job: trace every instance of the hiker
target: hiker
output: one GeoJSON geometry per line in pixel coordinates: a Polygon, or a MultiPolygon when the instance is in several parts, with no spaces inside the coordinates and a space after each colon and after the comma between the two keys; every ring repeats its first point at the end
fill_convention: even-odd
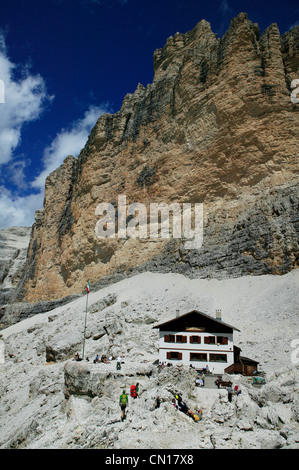
{"type": "Polygon", "coordinates": [[[221,384],[221,380],[222,380],[221,376],[218,376],[218,377],[215,382],[215,384],[218,388],[219,389],[221,384]]]}
{"type": "Polygon", "coordinates": [[[189,410],[189,414],[191,414],[191,416],[195,422],[197,422],[201,420],[202,418],[202,410],[198,408],[195,409],[196,413],[191,412],[191,410],[189,410]]]}
{"type": "Polygon", "coordinates": [[[100,362],[99,361],[98,353],[95,357],[95,358],[93,362],[94,363],[100,362]]]}
{"type": "Polygon", "coordinates": [[[82,359],[77,351],[74,357],[75,361],[82,361],[82,359]]]}
{"type": "Polygon", "coordinates": [[[178,409],[178,406],[175,398],[173,398],[172,401],[173,406],[177,409],[178,409]]]}
{"type": "Polygon", "coordinates": [[[195,412],[190,409],[187,408],[187,410],[188,410],[186,414],[188,415],[196,422],[200,420],[201,420],[202,414],[202,410],[198,408],[194,410],[196,411],[195,412]]]}
{"type": "Polygon", "coordinates": [[[192,419],[196,420],[195,419],[194,415],[195,416],[193,411],[187,407],[186,403],[185,403],[182,401],[178,403],[179,407],[179,410],[183,412],[184,414],[189,415],[192,419]]]}
{"type": "Polygon", "coordinates": [[[121,356],[118,356],[116,366],[116,370],[121,370],[121,356]]]}
{"type": "Polygon", "coordinates": [[[226,388],[226,389],[228,393],[228,401],[231,402],[232,402],[232,397],[233,391],[231,385],[231,384],[227,387],[226,388]]]}
{"type": "Polygon", "coordinates": [[[130,396],[135,399],[136,397],[137,399],[136,386],[137,385],[131,385],[130,392],[130,396]]]}
{"type": "Polygon", "coordinates": [[[137,381],[136,385],[131,385],[130,392],[131,397],[134,398],[134,399],[139,397],[139,384],[137,381]]]}
{"type": "Polygon", "coordinates": [[[196,421],[199,419],[195,418],[195,414],[192,410],[188,408],[187,404],[183,401],[180,395],[177,398],[179,410],[183,412],[184,414],[189,415],[193,419],[196,421]]]}
{"type": "Polygon", "coordinates": [[[120,396],[119,405],[120,403],[121,411],[121,421],[125,420],[126,414],[125,412],[128,401],[128,395],[127,395],[125,390],[123,390],[123,392],[120,396]]]}
{"type": "Polygon", "coordinates": [[[198,407],[198,408],[195,409],[196,412],[199,418],[200,421],[202,418],[202,413],[203,415],[202,409],[198,407]]]}
{"type": "Polygon", "coordinates": [[[181,397],[182,396],[178,396],[178,404],[179,410],[186,414],[188,414],[188,410],[189,411],[187,406],[185,402],[184,403],[181,397]]]}

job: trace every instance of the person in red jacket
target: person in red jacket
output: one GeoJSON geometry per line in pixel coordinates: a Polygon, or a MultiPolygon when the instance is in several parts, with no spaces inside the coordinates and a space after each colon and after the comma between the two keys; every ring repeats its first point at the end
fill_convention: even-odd
{"type": "Polygon", "coordinates": [[[139,383],[136,383],[136,385],[131,385],[130,393],[131,397],[135,399],[136,398],[138,397],[139,387],[139,383]]]}

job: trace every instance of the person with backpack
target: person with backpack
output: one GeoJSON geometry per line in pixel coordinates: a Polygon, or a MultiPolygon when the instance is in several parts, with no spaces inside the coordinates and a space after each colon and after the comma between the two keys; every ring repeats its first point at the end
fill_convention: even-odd
{"type": "Polygon", "coordinates": [[[120,403],[121,411],[121,421],[125,420],[126,414],[125,412],[128,401],[128,395],[127,395],[125,390],[123,390],[123,392],[120,396],[119,405],[120,403]]]}
{"type": "Polygon", "coordinates": [[[121,370],[121,356],[118,356],[116,366],[116,370],[121,370]]]}
{"type": "Polygon", "coordinates": [[[136,398],[138,397],[139,387],[139,383],[136,383],[136,385],[131,385],[130,392],[131,397],[135,399],[136,398]]]}
{"type": "Polygon", "coordinates": [[[181,396],[178,396],[178,404],[179,410],[186,414],[188,414],[189,409],[186,404],[182,399],[181,396]]]}

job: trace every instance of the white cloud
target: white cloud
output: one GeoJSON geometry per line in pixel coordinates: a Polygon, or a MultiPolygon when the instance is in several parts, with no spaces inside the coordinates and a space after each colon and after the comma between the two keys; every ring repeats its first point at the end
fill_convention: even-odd
{"type": "Polygon", "coordinates": [[[77,156],[85,144],[92,128],[96,123],[101,114],[108,111],[106,104],[101,107],[90,106],[82,118],[74,122],[67,129],[61,129],[52,142],[44,151],[42,157],[43,168],[40,174],[31,182],[26,181],[24,170],[28,162],[22,155],[16,156],[15,152],[21,141],[22,129],[25,123],[38,119],[46,106],[53,98],[48,96],[43,78],[39,75],[30,75],[30,70],[26,65],[21,67],[14,65],[7,56],[4,37],[0,33],[0,81],[2,85],[0,100],[0,166],[3,175],[0,179],[0,228],[23,225],[30,226],[34,221],[35,211],[43,207],[44,189],[45,179],[50,173],[62,164],[67,155],[77,156]],[[10,190],[5,181],[9,181],[22,190],[32,187],[32,194],[24,196],[10,190]]]}
{"type": "Polygon", "coordinates": [[[25,158],[20,155],[19,154],[18,159],[14,159],[7,164],[2,166],[2,171],[0,171],[0,188],[2,184],[8,186],[7,182],[11,183],[20,190],[24,190],[28,187],[28,183],[25,176],[24,171],[28,163],[25,158]]]}
{"type": "Polygon", "coordinates": [[[46,88],[43,78],[39,75],[30,75],[28,67],[23,67],[21,71],[21,78],[15,79],[16,72],[20,72],[20,68],[13,64],[7,56],[4,39],[2,35],[0,38],[0,76],[3,86],[2,94],[4,98],[0,104],[0,165],[7,163],[13,158],[13,153],[20,143],[22,127],[26,123],[37,119],[41,114],[47,101],[53,99],[47,95],[46,88]]]}
{"type": "Polygon", "coordinates": [[[11,191],[4,187],[0,187],[0,229],[16,226],[29,226],[33,224],[34,220],[35,211],[43,206],[43,193],[33,194],[22,197],[14,196],[11,191]]]}
{"type": "Polygon", "coordinates": [[[35,179],[30,186],[43,190],[46,177],[63,163],[64,159],[69,155],[77,157],[87,140],[91,130],[94,126],[101,115],[105,112],[107,112],[107,106],[105,105],[101,107],[91,106],[85,113],[83,118],[72,123],[68,129],[62,129],[57,135],[50,145],[45,150],[43,156],[43,164],[44,168],[40,174],[35,179]]]}
{"type": "MultiPolygon", "coordinates": [[[[85,144],[92,128],[96,124],[97,120],[106,110],[106,106],[99,107],[91,106],[85,113],[83,118],[74,122],[68,130],[62,129],[57,135],[49,147],[45,149],[43,157],[44,165],[44,169],[36,179],[30,185],[38,190],[38,193],[25,196],[19,196],[3,186],[0,186],[0,229],[15,226],[31,226],[34,222],[35,210],[43,208],[44,190],[45,178],[54,170],[62,164],[67,155],[71,155],[77,156],[85,144]]],[[[19,161],[15,163],[13,170],[14,178],[24,186],[24,178],[23,171],[25,164],[19,161]]]]}

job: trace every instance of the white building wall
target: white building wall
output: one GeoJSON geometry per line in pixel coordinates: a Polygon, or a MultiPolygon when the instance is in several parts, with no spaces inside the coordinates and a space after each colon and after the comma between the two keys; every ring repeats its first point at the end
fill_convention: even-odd
{"type": "Polygon", "coordinates": [[[196,332],[197,331],[186,332],[160,331],[159,348],[159,362],[169,362],[175,365],[181,364],[189,366],[192,365],[194,368],[199,369],[206,367],[208,365],[210,372],[217,374],[222,374],[225,368],[234,363],[233,342],[233,333],[226,333],[196,332]],[[187,343],[171,343],[164,340],[165,335],[181,335],[187,337],[187,343]],[[196,352],[207,354],[207,360],[197,361],[190,361],[190,353],[198,353],[196,352]],[[210,360],[210,354],[226,354],[227,358],[227,362],[215,362],[210,360]],[[174,352],[176,351],[182,353],[182,360],[174,359],[167,359],[167,352],[174,352]],[[217,336],[223,336],[228,338],[228,344],[221,344],[217,345],[217,336]],[[215,336],[215,344],[204,344],[204,337],[210,337],[215,336]],[[200,336],[201,340],[201,343],[190,343],[190,336],[200,336]]]}

